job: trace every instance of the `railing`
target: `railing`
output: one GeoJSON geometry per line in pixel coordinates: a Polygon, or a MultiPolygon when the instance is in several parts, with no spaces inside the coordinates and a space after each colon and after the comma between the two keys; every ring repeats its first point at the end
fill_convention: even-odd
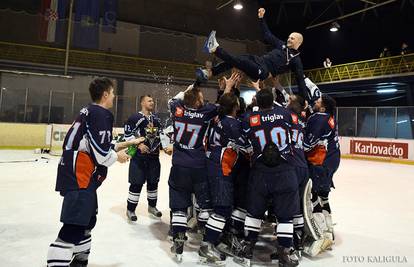
{"type": "Polygon", "coordinates": [[[340,136],[363,137],[371,137],[413,139],[414,137],[414,107],[343,107],[337,108],[337,118],[340,136]]]}
{"type": "MultiPolygon", "coordinates": [[[[200,65],[148,59],[132,56],[109,53],[80,50],[70,50],[69,66],[73,67],[97,69],[125,72],[136,73],[147,75],[169,76],[181,78],[194,79],[194,69],[200,65]]],[[[414,72],[414,53],[401,56],[396,56],[337,65],[327,68],[318,68],[305,71],[305,75],[317,83],[352,80],[357,79],[379,77],[405,73],[414,72]]],[[[0,59],[15,61],[21,61],[42,64],[46,64],[63,66],[65,58],[65,49],[40,46],[0,42],[0,59]]],[[[288,73],[280,76],[280,83],[285,86],[297,84],[292,73],[288,73]]]]}
{"type": "MultiPolygon", "coordinates": [[[[79,50],[70,50],[69,63],[69,67],[74,67],[106,70],[135,73],[147,75],[169,76],[183,78],[194,78],[194,72],[197,65],[157,60],[147,59],[131,56],[108,53],[79,50]]],[[[0,59],[15,61],[21,61],[33,63],[56,65],[63,66],[65,59],[65,51],[64,49],[41,46],[9,43],[7,42],[0,42],[0,59]]]]}
{"type": "MultiPolygon", "coordinates": [[[[342,81],[369,78],[380,77],[384,76],[414,72],[414,53],[411,54],[395,56],[377,59],[355,62],[331,66],[330,68],[320,68],[308,70],[305,70],[305,75],[311,79],[314,83],[326,83],[338,81],[342,81]]],[[[281,80],[282,85],[297,84],[292,73],[288,74],[282,75],[281,80]]]]}
{"type": "MultiPolygon", "coordinates": [[[[135,73],[147,75],[169,76],[190,79],[194,79],[194,70],[199,65],[167,61],[140,58],[135,56],[122,55],[110,53],[86,51],[82,50],[71,50],[69,58],[69,66],[72,67],[96,69],[135,73]]],[[[350,80],[367,78],[380,77],[391,75],[414,72],[414,53],[402,56],[398,56],[354,62],[340,65],[335,65],[329,68],[322,68],[306,70],[305,75],[310,78],[313,82],[318,83],[350,80]]],[[[65,50],[59,48],[0,42],[0,59],[63,66],[65,59],[65,50]]],[[[296,80],[291,72],[280,76],[280,81],[283,86],[296,85],[296,80]]]]}

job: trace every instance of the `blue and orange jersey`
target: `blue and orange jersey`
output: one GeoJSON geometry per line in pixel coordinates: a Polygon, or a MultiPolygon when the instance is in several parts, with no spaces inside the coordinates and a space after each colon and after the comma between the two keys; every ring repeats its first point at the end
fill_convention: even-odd
{"type": "Polygon", "coordinates": [[[292,142],[292,154],[288,155],[289,161],[288,159],[288,163],[296,167],[307,168],[307,161],[305,155],[304,148],[304,144],[305,128],[306,126],[304,117],[291,111],[292,120],[293,122],[290,130],[292,142]]]}
{"type": "Polygon", "coordinates": [[[74,190],[88,187],[92,175],[97,169],[104,180],[108,167],[117,161],[117,155],[113,148],[112,139],[113,115],[109,110],[95,104],[91,104],[81,110],[69,130],[65,138],[63,145],[63,153],[58,168],[56,190],[61,191],[74,190]]]}
{"type": "Polygon", "coordinates": [[[141,111],[130,116],[124,126],[124,136],[126,141],[133,139],[137,137],[146,137],[144,144],[149,148],[150,152],[143,154],[139,149],[134,157],[158,157],[159,155],[160,146],[161,120],[156,114],[145,115],[141,111]]]}
{"type": "Polygon", "coordinates": [[[222,174],[226,176],[229,176],[237,160],[239,153],[241,153],[247,149],[248,143],[244,137],[240,121],[236,118],[229,116],[224,116],[214,122],[209,132],[208,142],[206,156],[212,161],[219,166],[222,174]]]}
{"type": "Polygon", "coordinates": [[[311,115],[308,119],[306,126],[306,132],[304,142],[304,146],[306,153],[307,159],[311,164],[316,165],[323,165],[324,161],[329,157],[334,154],[338,153],[339,149],[340,149],[339,145],[338,130],[337,123],[335,119],[332,115],[325,113],[318,112],[311,115]]]}
{"type": "Polygon", "coordinates": [[[205,140],[207,131],[211,120],[217,116],[217,106],[213,104],[208,103],[197,109],[186,107],[181,99],[174,99],[169,102],[171,115],[172,117],[174,132],[174,146],[172,158],[172,164],[184,167],[197,168],[201,168],[205,167],[205,140]]]}

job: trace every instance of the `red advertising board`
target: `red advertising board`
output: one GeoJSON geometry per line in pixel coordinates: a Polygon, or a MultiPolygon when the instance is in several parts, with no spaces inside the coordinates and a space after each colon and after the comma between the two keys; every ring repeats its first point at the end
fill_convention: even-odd
{"type": "Polygon", "coordinates": [[[350,140],[350,148],[351,154],[364,155],[383,157],[397,158],[408,159],[408,143],[392,142],[375,141],[361,140],[350,140]]]}

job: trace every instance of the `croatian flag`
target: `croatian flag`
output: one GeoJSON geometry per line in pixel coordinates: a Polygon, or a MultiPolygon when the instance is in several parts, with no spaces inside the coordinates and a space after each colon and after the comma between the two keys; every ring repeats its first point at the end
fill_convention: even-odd
{"type": "Polygon", "coordinates": [[[66,18],[68,14],[69,5],[68,7],[69,0],[42,0],[41,9],[40,32],[40,40],[51,42],[64,43],[66,37],[67,23],[66,18]]]}

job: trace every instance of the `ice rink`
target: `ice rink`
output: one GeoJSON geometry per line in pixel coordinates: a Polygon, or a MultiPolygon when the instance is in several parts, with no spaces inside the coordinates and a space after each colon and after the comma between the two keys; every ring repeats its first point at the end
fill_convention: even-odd
{"type": "MultiPolygon", "coordinates": [[[[312,259],[303,258],[300,265],[312,267],[357,266],[414,266],[414,166],[354,160],[343,160],[334,180],[336,187],[331,196],[331,204],[333,211],[333,219],[336,224],[336,244],[333,250],[312,259]]],[[[15,163],[0,163],[0,267],[31,267],[46,266],[46,257],[48,246],[55,239],[60,228],[59,216],[62,199],[54,189],[58,157],[46,156],[52,159],[48,161],[29,151],[18,151],[0,150],[0,161],[41,159],[37,162],[15,163]]],[[[138,222],[134,224],[128,223],[125,217],[126,202],[128,190],[127,175],[128,165],[115,164],[110,170],[107,179],[98,191],[99,207],[98,223],[92,233],[92,248],[89,267],[114,267],[129,266],[156,267],[179,266],[173,260],[169,252],[170,244],[167,239],[169,215],[168,206],[168,187],[167,183],[170,166],[170,158],[163,154],[158,206],[164,215],[161,221],[150,218],[147,213],[146,190],[143,190],[138,210],[138,222]]],[[[184,253],[184,260],[181,266],[196,266],[198,257],[196,249],[187,247],[184,253]]],[[[226,266],[238,266],[229,258],[226,266]]],[[[270,265],[264,261],[261,265],[270,265]]]]}

